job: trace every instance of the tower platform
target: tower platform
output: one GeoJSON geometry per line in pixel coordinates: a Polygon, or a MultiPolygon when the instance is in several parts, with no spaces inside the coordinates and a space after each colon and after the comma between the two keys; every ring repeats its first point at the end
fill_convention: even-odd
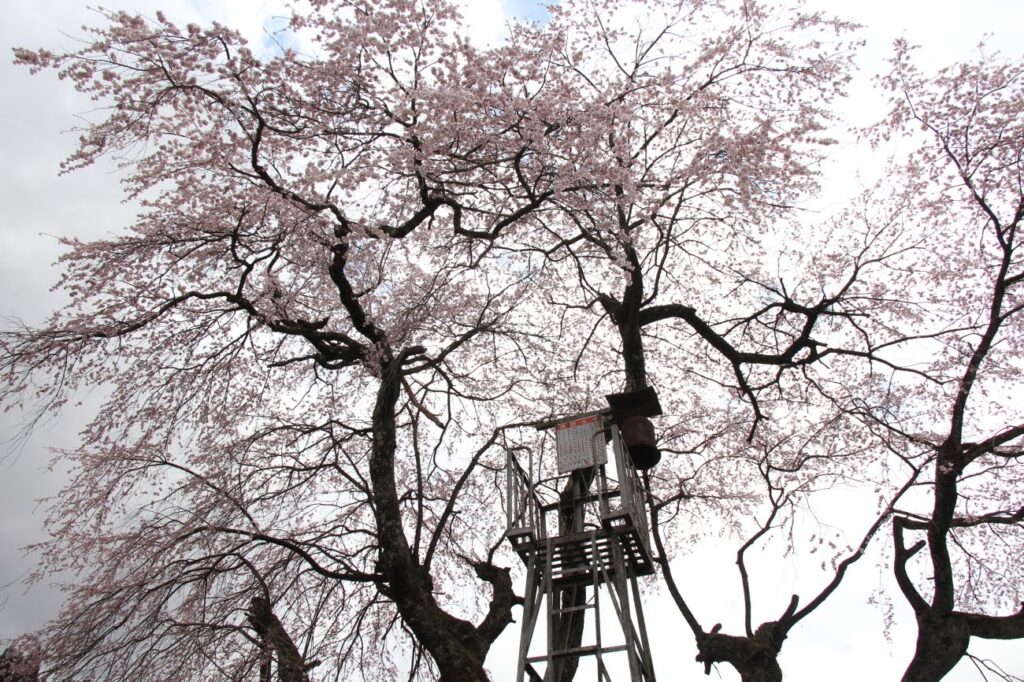
{"type": "Polygon", "coordinates": [[[508,532],[507,536],[514,549],[525,564],[529,565],[531,557],[535,557],[538,564],[551,566],[551,579],[555,585],[564,585],[579,582],[591,582],[591,574],[596,569],[599,575],[614,578],[624,573],[623,577],[629,578],[649,575],[655,572],[652,557],[640,533],[627,514],[619,514],[602,519],[602,526],[593,533],[587,531],[547,538],[536,538],[533,528],[519,528],[508,532]],[[616,556],[615,547],[619,547],[621,560],[616,556]]]}

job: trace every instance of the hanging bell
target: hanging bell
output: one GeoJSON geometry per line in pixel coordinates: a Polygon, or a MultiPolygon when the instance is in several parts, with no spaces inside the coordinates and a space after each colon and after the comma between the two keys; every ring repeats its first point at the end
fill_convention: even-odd
{"type": "Polygon", "coordinates": [[[630,416],[623,421],[620,427],[621,436],[636,469],[645,470],[653,467],[661,460],[661,455],[656,443],[654,426],[648,418],[641,416],[630,416]]]}

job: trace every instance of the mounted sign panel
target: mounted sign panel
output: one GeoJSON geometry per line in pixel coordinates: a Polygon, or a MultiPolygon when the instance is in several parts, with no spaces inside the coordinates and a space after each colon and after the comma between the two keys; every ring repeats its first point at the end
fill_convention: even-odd
{"type": "Polygon", "coordinates": [[[557,464],[558,473],[562,474],[607,463],[607,456],[603,431],[603,416],[600,412],[587,415],[580,415],[555,424],[557,464]]]}

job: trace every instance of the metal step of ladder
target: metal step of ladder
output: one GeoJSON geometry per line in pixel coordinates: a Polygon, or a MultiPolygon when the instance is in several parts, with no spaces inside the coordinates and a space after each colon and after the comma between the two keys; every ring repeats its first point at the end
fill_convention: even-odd
{"type": "MultiPolygon", "coordinates": [[[[602,639],[600,592],[601,584],[609,579],[599,549],[599,531],[592,530],[578,540],[579,546],[563,547],[562,557],[566,554],[572,555],[578,564],[572,568],[582,580],[570,585],[562,584],[556,588],[554,577],[558,553],[549,548],[545,555],[543,589],[547,597],[548,648],[547,654],[527,658],[529,663],[546,662],[549,668],[557,661],[570,657],[600,656],[604,654],[627,650],[625,645],[603,646],[602,639]],[[575,617],[586,618],[586,611],[593,611],[594,644],[562,647],[555,640],[557,633],[563,633],[575,617]],[[566,606],[562,605],[563,597],[570,591],[583,590],[583,602],[566,606]],[[585,574],[589,579],[582,579],[585,574]]],[[[564,574],[564,567],[559,574],[564,574]]]]}

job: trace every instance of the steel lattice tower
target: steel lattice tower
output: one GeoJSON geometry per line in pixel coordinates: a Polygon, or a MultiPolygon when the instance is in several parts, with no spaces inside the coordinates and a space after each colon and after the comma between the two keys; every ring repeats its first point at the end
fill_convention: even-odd
{"type": "MultiPolygon", "coordinates": [[[[516,682],[560,682],[569,660],[594,657],[598,681],[612,682],[608,664],[626,657],[631,682],[651,682],[655,679],[637,578],[654,573],[647,516],[648,494],[639,477],[630,452],[637,448],[624,444],[623,412],[614,409],[571,416],[539,426],[555,430],[557,473],[544,478],[545,468],[531,457],[524,467],[511,452],[507,459],[507,538],[528,569],[516,682]],[[531,654],[542,612],[545,616],[546,638],[542,653],[531,654]],[[611,447],[612,461],[608,462],[608,443],[611,447]]],[[[647,405],[631,413],[647,417],[661,412],[651,390],[646,390],[647,405]]]]}

